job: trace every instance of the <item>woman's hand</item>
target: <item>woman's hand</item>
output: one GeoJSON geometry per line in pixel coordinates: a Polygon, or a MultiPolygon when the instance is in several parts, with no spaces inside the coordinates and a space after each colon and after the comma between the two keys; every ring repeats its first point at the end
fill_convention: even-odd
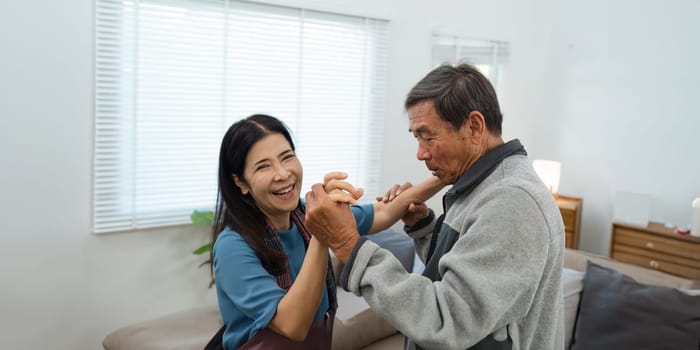
{"type": "Polygon", "coordinates": [[[348,182],[343,180],[348,177],[348,174],[344,172],[329,172],[324,177],[323,189],[328,193],[330,199],[339,203],[345,203],[355,205],[357,204],[357,200],[364,194],[364,190],[361,188],[357,188],[348,182]]]}

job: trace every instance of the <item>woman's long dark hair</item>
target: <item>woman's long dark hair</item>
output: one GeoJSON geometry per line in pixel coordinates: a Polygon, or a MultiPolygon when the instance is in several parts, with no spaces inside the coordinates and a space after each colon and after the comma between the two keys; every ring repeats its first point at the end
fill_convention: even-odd
{"type": "MultiPolygon", "coordinates": [[[[220,233],[228,226],[242,236],[254,251],[266,269],[271,270],[283,269],[287,262],[286,254],[278,252],[267,247],[264,242],[264,232],[266,228],[266,217],[259,208],[250,194],[244,195],[241,190],[234,182],[233,175],[237,176],[240,181],[247,182],[244,177],[245,161],[250,150],[254,144],[266,136],[272,134],[280,134],[284,136],[293,150],[295,149],[289,130],[283,122],[269,115],[255,114],[233,124],[224,135],[220,149],[219,160],[217,205],[212,230],[212,247],[220,233]]],[[[212,272],[213,275],[213,248],[211,252],[212,272]]]]}

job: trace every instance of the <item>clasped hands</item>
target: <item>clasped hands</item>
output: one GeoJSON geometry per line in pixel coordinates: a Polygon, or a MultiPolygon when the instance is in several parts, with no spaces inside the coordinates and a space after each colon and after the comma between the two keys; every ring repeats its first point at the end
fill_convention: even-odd
{"type": "Polygon", "coordinates": [[[356,204],[358,199],[364,194],[364,189],[356,188],[345,180],[348,174],[340,172],[332,172],[325,175],[323,184],[314,184],[306,195],[306,212],[305,225],[315,238],[329,247],[341,261],[346,262],[355,245],[359,239],[359,234],[356,227],[355,219],[349,207],[350,204],[356,204]]]}
{"type": "MultiPolygon", "coordinates": [[[[359,235],[354,217],[349,207],[350,204],[357,204],[357,200],[364,194],[364,189],[355,187],[346,181],[347,174],[342,172],[332,172],[325,175],[323,184],[314,184],[311,189],[306,195],[306,226],[316,239],[330,247],[338,258],[345,263],[359,239],[359,235]]],[[[401,219],[409,226],[428,216],[429,211],[425,203],[411,203],[408,207],[406,213],[401,219]]],[[[375,208],[379,205],[385,205],[390,202],[403,191],[413,185],[408,182],[402,185],[395,185],[382,196],[378,196],[375,208]]]]}

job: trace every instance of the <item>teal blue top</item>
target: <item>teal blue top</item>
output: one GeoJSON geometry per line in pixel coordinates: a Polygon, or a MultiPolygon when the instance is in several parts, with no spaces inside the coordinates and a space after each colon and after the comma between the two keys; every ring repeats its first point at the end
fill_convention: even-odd
{"type": "MultiPolygon", "coordinates": [[[[241,235],[227,227],[218,237],[213,247],[214,259],[214,272],[219,309],[226,328],[223,337],[224,349],[237,349],[267,326],[274,316],[279,302],[287,291],[278,286],[275,277],[267,272],[253,250],[241,235]]],[[[292,282],[295,280],[301,268],[306,252],[306,248],[303,238],[294,222],[289,230],[279,232],[285,252],[288,256],[288,266],[292,282]]],[[[357,229],[361,235],[367,234],[374,218],[373,204],[351,206],[357,225],[357,229]]],[[[327,291],[325,290],[315,317],[316,321],[323,317],[329,306],[327,291]]]]}

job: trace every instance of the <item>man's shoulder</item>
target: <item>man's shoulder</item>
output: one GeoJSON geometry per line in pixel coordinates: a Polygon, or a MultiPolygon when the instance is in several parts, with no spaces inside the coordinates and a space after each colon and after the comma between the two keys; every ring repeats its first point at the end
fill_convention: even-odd
{"type": "Polygon", "coordinates": [[[552,194],[546,190],[543,184],[534,182],[535,180],[524,179],[516,176],[510,177],[506,176],[492,182],[488,185],[478,189],[468,196],[456,201],[448,214],[450,221],[469,221],[481,216],[504,216],[513,217],[524,215],[533,220],[540,218],[548,221],[559,212],[552,194]]]}
{"type": "Polygon", "coordinates": [[[500,168],[499,177],[492,182],[490,190],[507,193],[517,196],[524,192],[537,201],[549,201],[554,202],[552,194],[548,191],[535,171],[527,157],[523,156],[513,156],[505,159],[500,168]]]}

